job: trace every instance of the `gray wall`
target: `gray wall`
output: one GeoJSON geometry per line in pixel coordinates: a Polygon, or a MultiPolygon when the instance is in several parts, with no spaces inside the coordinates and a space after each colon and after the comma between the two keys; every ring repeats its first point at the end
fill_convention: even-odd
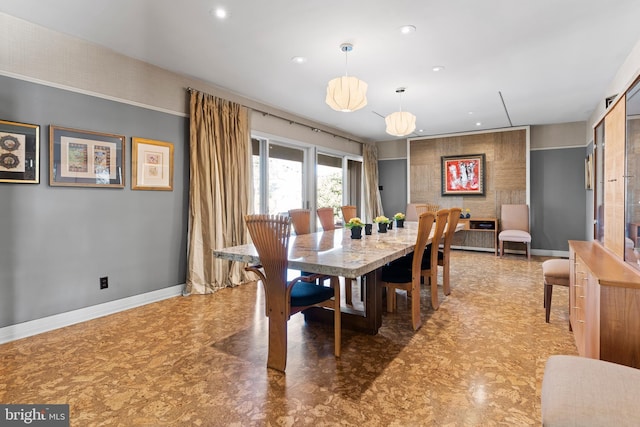
{"type": "Polygon", "coordinates": [[[407,163],[406,159],[389,160],[379,161],[378,165],[379,169],[379,184],[383,189],[380,193],[384,213],[388,218],[398,212],[405,212],[407,203],[407,163]]]}
{"type": "Polygon", "coordinates": [[[0,76],[0,119],[40,125],[40,184],[0,183],[0,327],[19,323],[185,283],[188,186],[188,122],[187,118],[0,76]],[[48,185],[49,163],[48,124],[126,136],[126,185],[124,189],[53,187],[48,185]],[[174,142],[174,191],[131,191],[131,136],[174,142]],[[99,290],[100,276],[109,276],[109,289],[99,290]]]}
{"type": "Polygon", "coordinates": [[[568,251],[568,240],[586,240],[586,218],[584,213],[586,204],[586,194],[584,178],[585,156],[585,147],[532,151],[530,155],[531,167],[531,204],[530,209],[532,228],[532,248],[547,250],[557,250],[568,251]]]}

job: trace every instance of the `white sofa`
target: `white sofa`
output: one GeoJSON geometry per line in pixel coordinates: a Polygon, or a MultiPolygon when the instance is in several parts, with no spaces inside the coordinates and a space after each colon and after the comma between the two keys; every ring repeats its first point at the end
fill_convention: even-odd
{"type": "Polygon", "coordinates": [[[541,401],[542,425],[546,427],[572,426],[589,427],[593,426],[612,427],[640,426],[640,369],[633,368],[600,360],[575,356],[555,355],[547,360],[543,379],[541,401]]]}

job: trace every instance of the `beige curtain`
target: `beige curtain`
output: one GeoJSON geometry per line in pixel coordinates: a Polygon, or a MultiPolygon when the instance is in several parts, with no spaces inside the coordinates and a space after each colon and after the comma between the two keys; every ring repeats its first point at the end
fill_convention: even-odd
{"type": "Polygon", "coordinates": [[[238,284],[248,280],[243,269],[243,264],[213,258],[212,250],[246,243],[247,233],[243,218],[249,209],[251,182],[251,155],[249,113],[247,108],[229,101],[191,90],[190,103],[190,169],[188,259],[186,292],[196,294],[212,293],[221,288],[238,284]]]}
{"type": "Polygon", "coordinates": [[[376,217],[383,214],[382,204],[378,187],[379,183],[378,174],[378,160],[377,147],[373,144],[363,144],[363,156],[365,203],[365,221],[370,222],[376,217]]]}

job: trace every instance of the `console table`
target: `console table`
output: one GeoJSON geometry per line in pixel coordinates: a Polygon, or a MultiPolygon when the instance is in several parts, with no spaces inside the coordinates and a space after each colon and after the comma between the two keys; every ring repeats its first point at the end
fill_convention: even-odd
{"type": "MultiPolygon", "coordinates": [[[[478,218],[473,217],[469,218],[459,218],[459,224],[462,224],[462,231],[471,232],[492,233],[492,244],[496,257],[498,254],[498,245],[497,241],[498,233],[498,222],[497,218],[478,218]]],[[[464,248],[465,244],[461,246],[457,245],[455,246],[459,248],[464,248]]]]}

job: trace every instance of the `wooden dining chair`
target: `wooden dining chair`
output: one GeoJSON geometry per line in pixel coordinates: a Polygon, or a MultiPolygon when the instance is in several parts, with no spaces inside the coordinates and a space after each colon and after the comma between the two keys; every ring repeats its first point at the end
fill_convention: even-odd
{"type": "Polygon", "coordinates": [[[449,216],[449,209],[440,209],[435,215],[435,230],[433,234],[432,243],[425,252],[422,259],[421,268],[421,275],[425,284],[430,285],[431,295],[431,304],[433,309],[435,310],[439,309],[438,286],[437,280],[438,252],[439,243],[443,236],[444,230],[447,225],[447,221],[449,216]]]}
{"type": "Polygon", "coordinates": [[[311,216],[310,214],[310,210],[306,209],[292,209],[288,211],[292,224],[294,231],[296,235],[308,234],[311,232],[310,221],[311,216]]]}
{"type": "Polygon", "coordinates": [[[322,227],[324,231],[330,230],[334,230],[335,228],[334,211],[332,207],[317,208],[317,214],[320,221],[322,227]]]}
{"type": "Polygon", "coordinates": [[[444,238],[443,249],[438,251],[438,256],[437,261],[438,265],[443,267],[443,291],[445,295],[449,295],[451,291],[450,290],[450,253],[451,245],[459,219],[460,214],[462,209],[458,207],[449,208],[449,213],[447,221],[447,228],[444,234],[444,238]]]}
{"type": "Polygon", "coordinates": [[[416,242],[411,260],[411,267],[408,268],[404,258],[402,258],[387,265],[382,268],[381,276],[382,284],[386,289],[387,299],[387,312],[393,312],[396,307],[396,290],[399,289],[411,294],[411,319],[413,330],[419,329],[422,323],[420,311],[420,296],[421,276],[422,258],[432,229],[434,224],[435,215],[431,212],[425,212],[419,216],[416,242]]]}
{"type": "Polygon", "coordinates": [[[321,275],[301,276],[287,282],[288,253],[291,219],[287,217],[264,215],[247,215],[244,219],[260,259],[260,265],[248,266],[245,270],[255,272],[263,284],[265,295],[265,313],[269,320],[269,340],[267,367],[285,372],[287,356],[287,323],[291,315],[313,306],[332,308],[334,312],[334,355],[340,357],[341,343],[340,286],[337,277],[332,277],[330,288],[314,283],[321,275]]]}
{"type": "Polygon", "coordinates": [[[427,204],[415,204],[414,207],[417,217],[419,218],[421,214],[429,211],[427,204]]]}
{"type": "Polygon", "coordinates": [[[347,223],[351,218],[358,217],[357,212],[357,208],[356,206],[348,205],[344,205],[346,206],[341,206],[341,210],[343,219],[343,225],[347,223]]]}

